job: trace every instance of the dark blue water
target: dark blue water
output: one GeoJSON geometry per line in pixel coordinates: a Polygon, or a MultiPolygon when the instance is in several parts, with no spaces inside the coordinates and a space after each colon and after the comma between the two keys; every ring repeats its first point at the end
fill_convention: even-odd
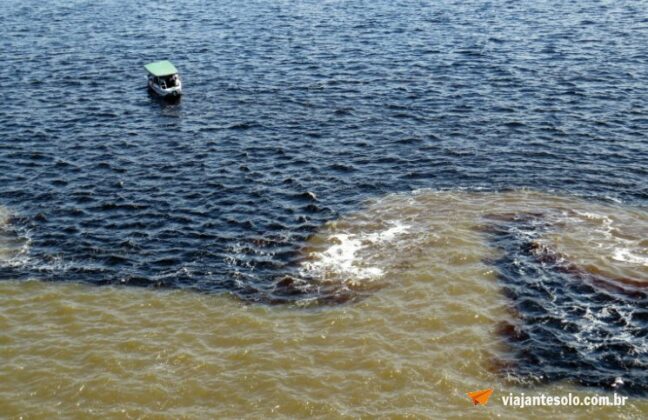
{"type": "Polygon", "coordinates": [[[73,1],[11,1],[3,3],[1,54],[3,61],[4,101],[0,111],[0,202],[16,215],[11,225],[31,236],[29,262],[2,268],[2,278],[28,278],[181,287],[217,292],[226,290],[254,300],[272,291],[273,283],[293,272],[303,240],[324,222],[356,208],[367,198],[422,188],[457,188],[497,190],[525,187],[645,204],[647,199],[648,130],[648,4],[632,1],[598,2],[582,5],[561,2],[422,2],[221,1],[217,2],[73,1]],[[146,92],[143,63],[166,58],[173,60],[183,76],[185,96],[179,104],[161,103],[146,92]]]}
{"type": "Polygon", "coordinates": [[[526,383],[532,383],[568,380],[584,386],[594,386],[637,395],[648,395],[648,352],[645,347],[648,336],[648,289],[631,287],[621,282],[612,282],[603,275],[590,272],[568,261],[551,250],[538,245],[537,237],[553,228],[541,213],[533,214],[518,214],[513,217],[487,222],[486,227],[491,245],[502,251],[500,257],[490,263],[498,269],[501,290],[512,302],[513,321],[503,321],[496,330],[508,345],[497,368],[501,373],[526,383]]]}

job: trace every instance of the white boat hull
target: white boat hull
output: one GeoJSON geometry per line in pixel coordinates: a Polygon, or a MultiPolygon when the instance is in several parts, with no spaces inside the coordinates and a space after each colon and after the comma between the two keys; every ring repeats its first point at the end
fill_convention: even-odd
{"type": "Polygon", "coordinates": [[[182,85],[180,81],[177,82],[177,86],[171,87],[165,89],[156,84],[150,79],[148,81],[148,85],[150,89],[160,96],[165,97],[178,97],[182,95],[182,85]]]}

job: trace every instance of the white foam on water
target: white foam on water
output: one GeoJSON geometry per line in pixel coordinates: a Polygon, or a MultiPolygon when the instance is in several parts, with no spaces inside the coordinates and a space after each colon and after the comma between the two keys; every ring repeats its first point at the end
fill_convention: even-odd
{"type": "Polygon", "coordinates": [[[4,208],[0,208],[0,264],[6,267],[15,267],[24,266],[29,263],[29,251],[31,240],[28,232],[22,232],[18,235],[10,229],[9,224],[10,212],[4,208]]]}
{"type": "Polygon", "coordinates": [[[558,242],[558,249],[563,253],[570,256],[572,260],[584,265],[593,265],[599,267],[613,277],[616,276],[618,270],[625,270],[626,276],[643,278],[641,273],[648,265],[648,255],[642,241],[645,237],[648,227],[645,217],[639,212],[628,212],[617,206],[606,206],[593,204],[593,209],[582,209],[572,208],[568,212],[564,212],[557,222],[561,227],[559,233],[553,235],[558,242]]]}
{"type": "Polygon", "coordinates": [[[408,232],[409,226],[403,224],[399,222],[393,222],[394,226],[382,232],[372,233],[367,235],[366,239],[374,243],[390,242],[398,235],[408,232]]]}
{"type": "Polygon", "coordinates": [[[354,273],[363,277],[367,276],[370,277],[382,275],[382,270],[374,267],[366,268],[360,268],[355,266],[356,256],[359,250],[363,248],[362,240],[358,239],[358,235],[342,234],[336,234],[329,237],[335,244],[331,246],[326,250],[318,255],[318,260],[313,263],[312,267],[321,269],[321,271],[332,271],[344,273],[354,273]]]}
{"type": "Polygon", "coordinates": [[[398,236],[408,232],[409,227],[397,221],[390,223],[391,227],[385,230],[377,232],[347,233],[335,233],[328,236],[326,241],[333,244],[323,251],[311,253],[309,261],[303,263],[301,270],[303,275],[312,276],[325,280],[331,277],[352,282],[360,280],[372,280],[382,277],[384,273],[383,269],[377,266],[367,266],[361,255],[362,251],[371,246],[384,244],[394,241],[398,236]]]}
{"type": "Polygon", "coordinates": [[[28,254],[31,246],[31,236],[29,231],[24,229],[16,230],[15,227],[10,225],[11,212],[6,208],[0,206],[0,264],[4,267],[24,267],[34,263],[28,254]]]}
{"type": "Polygon", "coordinates": [[[624,262],[646,266],[648,266],[648,256],[638,255],[630,249],[626,248],[615,248],[612,258],[617,261],[624,262]]]}

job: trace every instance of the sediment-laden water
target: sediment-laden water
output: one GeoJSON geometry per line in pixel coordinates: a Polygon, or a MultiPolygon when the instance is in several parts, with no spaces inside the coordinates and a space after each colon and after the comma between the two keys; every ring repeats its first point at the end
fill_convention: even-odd
{"type": "MultiPolygon", "coordinates": [[[[632,396],[629,408],[546,408],[525,412],[539,417],[560,414],[645,416],[647,393],[647,209],[648,11],[641,1],[585,4],[492,2],[231,1],[213,2],[64,1],[12,1],[3,4],[2,72],[10,78],[0,115],[0,416],[88,414],[196,416],[285,415],[361,416],[409,414],[428,418],[471,409],[464,392],[494,386],[497,392],[616,393],[632,396]],[[146,93],[143,63],[170,58],[182,72],[186,96],[177,104],[164,103],[146,93]]],[[[511,410],[492,402],[488,414],[508,416],[511,410]]]]}
{"type": "Polygon", "coordinates": [[[594,203],[583,199],[521,191],[501,193],[419,191],[412,195],[394,195],[375,201],[366,211],[331,222],[310,241],[305,271],[318,280],[315,284],[324,299],[366,296],[368,291],[403,286],[412,281],[432,282],[440,295],[452,297],[454,288],[466,288],[472,291],[468,298],[458,298],[463,306],[480,308],[480,298],[486,303],[489,289],[507,297],[510,316],[490,315],[501,320],[495,329],[505,340],[509,350],[493,362],[493,369],[513,380],[528,383],[569,379],[580,384],[643,394],[648,390],[648,349],[646,343],[648,296],[648,214],[644,209],[627,207],[614,203],[594,203]]]}
{"type": "Polygon", "coordinates": [[[583,396],[615,392],[633,396],[626,407],[529,408],[523,413],[539,418],[559,412],[578,415],[640,417],[646,410],[646,299],[646,251],[642,234],[648,227],[648,212],[616,203],[599,203],[579,198],[525,191],[499,193],[429,190],[374,199],[360,211],[328,223],[306,243],[297,276],[279,292],[295,298],[293,305],[250,305],[237,299],[185,291],[160,291],[118,287],[99,288],[73,284],[9,281],[1,283],[1,328],[4,410],[12,416],[28,410],[42,416],[76,413],[142,416],[163,412],[172,416],[239,415],[243,412],[261,415],[318,415],[340,417],[379,415],[433,416],[472,408],[464,392],[486,386],[496,390],[488,415],[511,415],[498,398],[511,392],[583,396]]]}

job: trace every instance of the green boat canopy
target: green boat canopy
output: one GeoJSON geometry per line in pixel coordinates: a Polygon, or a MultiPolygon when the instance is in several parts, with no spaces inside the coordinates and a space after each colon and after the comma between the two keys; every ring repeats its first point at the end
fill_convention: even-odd
{"type": "Polygon", "coordinates": [[[166,60],[162,60],[145,65],[146,70],[154,76],[159,77],[167,76],[178,73],[175,67],[171,62],[166,60]]]}

